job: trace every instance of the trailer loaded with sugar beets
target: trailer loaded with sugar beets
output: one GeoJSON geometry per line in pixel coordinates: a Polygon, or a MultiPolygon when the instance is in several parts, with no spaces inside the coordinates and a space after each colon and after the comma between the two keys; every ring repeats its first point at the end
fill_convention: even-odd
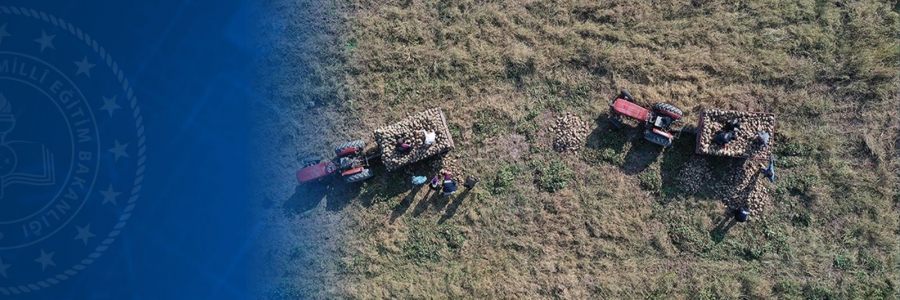
{"type": "Polygon", "coordinates": [[[449,152],[455,147],[443,111],[438,107],[409,116],[398,122],[375,130],[374,135],[376,146],[366,149],[366,143],[361,140],[348,142],[338,145],[334,150],[335,158],[329,161],[321,161],[321,157],[311,157],[303,160],[303,167],[295,173],[300,184],[321,180],[339,172],[345,183],[359,182],[373,177],[374,173],[371,168],[371,163],[380,160],[387,171],[392,171],[434,156],[449,152]]]}
{"type": "Polygon", "coordinates": [[[714,109],[701,109],[696,134],[696,154],[745,158],[756,160],[770,160],[772,153],[776,118],[774,114],[768,113],[738,111],[714,109]]]}

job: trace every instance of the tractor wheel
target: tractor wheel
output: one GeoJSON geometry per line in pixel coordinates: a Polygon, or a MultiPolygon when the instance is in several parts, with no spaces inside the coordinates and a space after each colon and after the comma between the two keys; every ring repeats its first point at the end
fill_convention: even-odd
{"type": "Polygon", "coordinates": [[[620,92],[623,98],[633,103],[636,102],[633,97],[627,90],[623,89],[620,92]]]}
{"type": "Polygon", "coordinates": [[[674,106],[666,103],[658,102],[653,105],[653,110],[658,113],[666,115],[676,120],[680,119],[683,115],[682,111],[674,106]]]}
{"type": "Polygon", "coordinates": [[[644,132],[644,138],[651,142],[652,142],[661,146],[666,147],[670,146],[672,142],[672,140],[667,137],[653,132],[649,130],[648,130],[644,132]]]}
{"type": "MultiPolygon", "coordinates": [[[[355,141],[347,142],[340,145],[334,149],[336,155],[340,157],[343,155],[340,153],[349,148],[353,148],[357,149],[357,152],[361,152],[365,147],[365,142],[361,140],[357,140],[355,141]]],[[[344,156],[348,155],[346,154],[342,156],[344,156]]]]}
{"type": "Polygon", "coordinates": [[[321,157],[315,156],[311,156],[313,157],[308,157],[302,160],[302,166],[303,168],[314,165],[319,164],[317,163],[321,162],[321,157]]]}
{"type": "Polygon", "coordinates": [[[374,174],[371,169],[363,169],[361,172],[351,175],[344,177],[344,181],[347,183],[351,183],[358,182],[371,178],[375,175],[374,174]]]}

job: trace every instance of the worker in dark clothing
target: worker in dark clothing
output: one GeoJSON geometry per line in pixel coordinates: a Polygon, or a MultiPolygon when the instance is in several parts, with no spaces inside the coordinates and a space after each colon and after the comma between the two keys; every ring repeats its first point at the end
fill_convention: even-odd
{"type": "Polygon", "coordinates": [[[450,174],[449,173],[445,173],[444,175],[444,179],[442,183],[442,187],[444,195],[445,196],[451,195],[451,194],[455,193],[458,188],[457,185],[456,181],[452,179],[450,174]]]}
{"type": "Polygon", "coordinates": [[[740,131],[740,124],[738,120],[737,119],[733,119],[727,123],[726,124],[723,130],[725,131],[729,131],[734,132],[736,133],[740,131]]]}
{"type": "Polygon", "coordinates": [[[472,189],[479,181],[480,180],[476,177],[473,177],[467,176],[465,181],[464,186],[467,189],[472,189]]]}
{"type": "Polygon", "coordinates": [[[774,183],[774,156],[770,156],[770,161],[768,167],[763,169],[762,171],[764,176],[769,179],[771,183],[774,183]]]}
{"type": "Polygon", "coordinates": [[[735,136],[740,130],[740,124],[737,119],[733,119],[725,125],[722,131],[715,136],[713,142],[718,145],[722,146],[723,148],[727,148],[727,144],[733,140],[735,136]]]}
{"type": "Polygon", "coordinates": [[[742,206],[736,210],[736,217],[737,221],[742,222],[746,222],[748,219],[749,215],[749,211],[746,207],[742,206]]]}
{"type": "Polygon", "coordinates": [[[714,137],[714,143],[723,147],[727,147],[727,143],[731,142],[732,141],[734,137],[734,133],[729,131],[725,131],[727,132],[721,132],[714,137]]]}

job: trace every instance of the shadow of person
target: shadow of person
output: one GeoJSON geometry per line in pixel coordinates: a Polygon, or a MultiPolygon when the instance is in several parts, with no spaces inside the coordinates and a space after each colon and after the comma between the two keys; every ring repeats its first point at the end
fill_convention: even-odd
{"type": "Polygon", "coordinates": [[[433,202],[437,201],[442,194],[440,190],[433,190],[429,188],[429,190],[423,198],[416,206],[412,213],[413,217],[417,217],[425,211],[426,211],[428,206],[433,202]]]}
{"type": "Polygon", "coordinates": [[[390,223],[394,223],[396,219],[403,215],[408,209],[411,205],[414,200],[417,193],[421,190],[423,185],[416,185],[408,194],[403,200],[394,207],[390,221],[390,223]]]}
{"type": "Polygon", "coordinates": [[[732,213],[729,213],[724,216],[710,232],[710,235],[713,241],[717,244],[721,242],[727,235],[730,230],[737,222],[737,220],[732,213]]]}
{"type": "Polygon", "coordinates": [[[768,180],[764,177],[762,177],[762,170],[758,170],[752,174],[750,179],[746,181],[746,185],[741,190],[736,192],[737,195],[740,195],[741,205],[747,205],[749,200],[750,195],[757,191],[759,187],[759,180],[768,180]]]}
{"type": "Polygon", "coordinates": [[[322,183],[310,183],[296,186],[295,191],[282,205],[282,207],[287,214],[299,214],[310,210],[317,206],[326,195],[328,191],[328,186],[322,183]]]}
{"type": "Polygon", "coordinates": [[[452,198],[453,195],[448,196],[444,196],[442,191],[438,191],[431,201],[433,203],[432,210],[435,212],[439,212],[443,210],[450,202],[450,201],[453,197],[452,198]]]}
{"type": "Polygon", "coordinates": [[[439,225],[444,223],[447,220],[454,216],[458,209],[458,208],[462,203],[464,199],[468,196],[472,189],[468,188],[454,198],[452,203],[450,203],[445,212],[441,217],[438,222],[439,225]]]}

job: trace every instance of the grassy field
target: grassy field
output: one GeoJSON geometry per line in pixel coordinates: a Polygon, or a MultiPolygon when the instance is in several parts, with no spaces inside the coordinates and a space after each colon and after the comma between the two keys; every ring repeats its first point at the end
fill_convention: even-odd
{"type": "Polygon", "coordinates": [[[269,101],[258,106],[263,154],[260,206],[269,223],[261,255],[266,298],[441,299],[609,299],[632,298],[675,299],[897,299],[900,258],[898,195],[898,71],[900,52],[897,9],[882,1],[631,1],[363,1],[269,0],[275,12],[262,30],[274,47],[265,60],[269,101]],[[644,107],[662,100],[685,110],[685,124],[695,124],[701,107],[771,112],[778,116],[775,146],[777,183],[770,187],[774,201],[764,218],[722,229],[725,207],[712,190],[687,193],[679,185],[679,174],[689,160],[706,160],[713,168],[711,176],[716,181],[741,162],[729,159],[693,157],[693,135],[682,135],[665,151],[640,138],[636,130],[614,131],[607,125],[607,101],[626,87],[644,107]],[[389,173],[376,166],[377,177],[356,186],[335,182],[325,189],[297,185],[293,175],[306,155],[329,157],[331,146],[347,140],[370,139],[374,129],[435,105],[445,109],[457,147],[450,155],[467,173],[483,179],[475,189],[446,199],[409,185],[410,176],[436,171],[423,165],[389,173]],[[586,145],[577,153],[555,153],[548,130],[557,115],[571,112],[592,124],[586,145]]]}

